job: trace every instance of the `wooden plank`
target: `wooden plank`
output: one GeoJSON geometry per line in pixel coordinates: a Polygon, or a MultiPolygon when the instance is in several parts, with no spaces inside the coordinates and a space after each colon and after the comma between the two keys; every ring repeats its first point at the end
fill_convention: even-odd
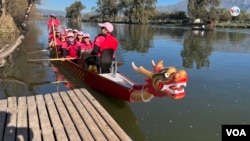
{"type": "MultiPolygon", "coordinates": [[[[77,107],[78,112],[81,116],[88,127],[92,135],[96,141],[103,141],[107,140],[106,138],[101,131],[95,122],[91,117],[91,116],[81,102],[78,98],[73,91],[68,91],[68,94],[70,98],[75,105],[76,109],[77,107]]],[[[87,102],[89,101],[84,101],[87,102]]]]}
{"type": "Polygon", "coordinates": [[[18,108],[17,125],[17,133],[16,140],[21,141],[27,141],[28,139],[28,129],[27,114],[27,110],[26,97],[19,97],[18,100],[18,108]]]}
{"type": "Polygon", "coordinates": [[[99,113],[93,106],[91,103],[87,102],[85,102],[89,100],[83,95],[85,95],[87,91],[74,90],[84,106],[85,106],[87,110],[88,108],[88,111],[97,124],[104,134],[109,141],[115,140],[116,141],[120,139],[118,137],[110,127],[109,123],[106,122],[99,113]]]}
{"type": "Polygon", "coordinates": [[[81,139],[69,115],[64,104],[61,99],[58,93],[53,93],[52,96],[54,100],[60,116],[62,120],[64,126],[68,137],[70,141],[77,141],[81,140],[81,139]]]}
{"type": "Polygon", "coordinates": [[[45,100],[49,114],[52,124],[52,128],[53,127],[56,139],[56,140],[61,141],[68,141],[68,139],[65,131],[61,120],[59,116],[55,105],[53,100],[51,96],[51,94],[47,94],[45,95],[44,96],[45,100]]]}
{"type": "Polygon", "coordinates": [[[16,126],[17,122],[16,119],[17,115],[16,110],[17,106],[16,97],[10,97],[6,100],[8,101],[7,116],[7,121],[5,129],[4,140],[8,141],[8,140],[10,141],[15,140],[16,136],[16,126]]]}
{"type": "MultiPolygon", "coordinates": [[[[74,91],[77,91],[75,92],[82,91],[84,94],[93,105],[96,109],[109,124],[109,125],[113,130],[116,134],[117,135],[118,135],[121,140],[130,141],[131,141],[131,139],[124,131],[116,122],[108,113],[94,97],[85,89],[81,89],[79,90],[79,89],[74,91]]],[[[105,127],[105,123],[103,126],[105,127]]],[[[79,94],[78,95],[79,97],[79,94]]]]}
{"type": "Polygon", "coordinates": [[[7,113],[7,100],[5,99],[1,99],[0,102],[0,106],[1,104],[0,109],[0,140],[3,140],[4,130],[6,121],[5,123],[6,119],[7,113]]]}
{"type": "Polygon", "coordinates": [[[53,129],[52,129],[48,115],[43,97],[43,95],[36,95],[37,106],[38,108],[39,117],[42,133],[42,137],[44,141],[52,141],[54,140],[53,129]]]}
{"type": "Polygon", "coordinates": [[[29,96],[27,97],[28,113],[29,126],[30,130],[29,135],[29,140],[40,141],[42,140],[41,135],[41,133],[39,123],[37,111],[37,105],[36,107],[35,97],[33,96],[29,96]]]}
{"type": "MultiPolygon", "coordinates": [[[[83,121],[81,117],[73,104],[69,98],[66,92],[60,92],[60,94],[63,100],[70,115],[79,133],[81,133],[80,135],[82,139],[83,140],[90,141],[94,141],[94,140],[87,127],[83,121]]],[[[78,106],[77,104],[76,107],[78,106]]]]}

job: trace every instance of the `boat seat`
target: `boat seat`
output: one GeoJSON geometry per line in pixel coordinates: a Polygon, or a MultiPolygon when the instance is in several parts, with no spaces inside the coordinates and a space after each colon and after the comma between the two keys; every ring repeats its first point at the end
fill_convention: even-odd
{"type": "Polygon", "coordinates": [[[105,49],[103,50],[102,51],[102,55],[100,59],[99,69],[99,73],[110,73],[110,68],[112,64],[113,59],[114,49],[105,49]]]}

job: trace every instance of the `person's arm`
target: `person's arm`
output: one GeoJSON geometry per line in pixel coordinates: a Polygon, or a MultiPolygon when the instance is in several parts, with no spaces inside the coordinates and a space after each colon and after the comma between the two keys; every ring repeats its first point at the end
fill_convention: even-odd
{"type": "Polygon", "coordinates": [[[100,47],[96,45],[94,45],[94,47],[91,53],[91,55],[97,55],[99,53],[100,49],[100,47]]]}
{"type": "Polygon", "coordinates": [[[77,46],[77,51],[76,52],[78,57],[80,57],[81,53],[81,46],[77,46]]]}
{"type": "Polygon", "coordinates": [[[102,44],[105,39],[105,37],[100,35],[97,37],[96,38],[94,42],[94,46],[93,49],[91,53],[91,55],[97,55],[99,53],[101,44],[102,44]]]}

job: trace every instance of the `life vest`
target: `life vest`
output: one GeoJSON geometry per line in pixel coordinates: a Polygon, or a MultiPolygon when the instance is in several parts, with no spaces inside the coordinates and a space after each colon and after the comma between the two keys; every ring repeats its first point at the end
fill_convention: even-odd
{"type": "Polygon", "coordinates": [[[93,44],[90,40],[89,44],[83,43],[81,47],[81,52],[91,52],[93,49],[93,44]]]}
{"type": "Polygon", "coordinates": [[[61,48],[63,49],[67,49],[68,51],[68,45],[66,39],[65,41],[61,41],[61,48]]]}
{"type": "Polygon", "coordinates": [[[116,52],[118,46],[118,42],[117,40],[113,35],[109,34],[105,36],[101,35],[99,35],[96,40],[98,41],[94,43],[97,45],[98,44],[100,48],[100,50],[98,54],[98,56],[101,56],[103,50],[106,49],[114,49],[114,52],[116,52]]]}
{"type": "Polygon", "coordinates": [[[77,49],[78,47],[75,41],[73,42],[75,43],[71,44],[68,42],[67,43],[67,47],[69,51],[69,56],[66,57],[73,58],[78,58],[77,53],[77,49]]]}

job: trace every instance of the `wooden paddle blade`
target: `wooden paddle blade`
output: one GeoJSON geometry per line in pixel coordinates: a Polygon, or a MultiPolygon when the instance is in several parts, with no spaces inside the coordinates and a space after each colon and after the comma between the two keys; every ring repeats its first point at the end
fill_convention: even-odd
{"type": "Polygon", "coordinates": [[[72,60],[77,59],[75,58],[46,58],[42,59],[29,59],[28,62],[41,61],[59,61],[72,60]]]}
{"type": "Polygon", "coordinates": [[[26,54],[30,54],[42,52],[46,52],[50,50],[45,49],[44,50],[36,51],[26,53],[26,54]]]}

